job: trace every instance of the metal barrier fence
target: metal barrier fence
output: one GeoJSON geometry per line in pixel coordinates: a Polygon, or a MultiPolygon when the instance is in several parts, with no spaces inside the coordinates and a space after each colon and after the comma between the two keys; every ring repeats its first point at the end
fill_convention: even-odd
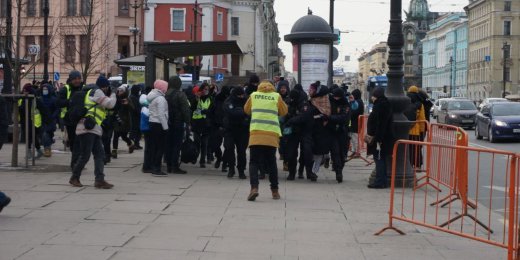
{"type": "Polygon", "coordinates": [[[374,163],[374,160],[369,158],[366,154],[367,152],[367,145],[364,140],[367,133],[367,131],[368,115],[360,115],[358,118],[358,127],[357,150],[358,156],[347,159],[347,162],[354,159],[360,159],[367,163],[366,166],[368,166],[374,163]]]}
{"type": "MultiPolygon", "coordinates": [[[[519,259],[519,230],[520,226],[518,212],[519,208],[520,166],[520,155],[504,151],[479,149],[471,147],[401,140],[394,146],[392,166],[391,187],[389,215],[389,225],[375,235],[379,235],[390,228],[401,234],[405,234],[394,226],[394,221],[402,221],[482,242],[487,244],[506,249],[507,253],[507,259],[519,259]],[[403,150],[405,154],[404,158],[409,158],[411,153],[416,157],[419,150],[415,147],[424,147],[427,153],[427,163],[420,168],[406,167],[408,160],[396,161],[397,150],[403,150]],[[396,172],[396,164],[403,164],[402,169],[411,169],[416,186],[412,189],[406,189],[404,177],[402,183],[396,179],[396,175],[401,174],[396,172]],[[419,170],[425,170],[428,177],[429,185],[417,185],[417,177],[421,174],[419,170]],[[445,203],[446,207],[442,207],[439,203],[442,197],[453,198],[454,193],[461,203],[445,203]]],[[[463,136],[460,140],[465,141],[463,136]]]]}

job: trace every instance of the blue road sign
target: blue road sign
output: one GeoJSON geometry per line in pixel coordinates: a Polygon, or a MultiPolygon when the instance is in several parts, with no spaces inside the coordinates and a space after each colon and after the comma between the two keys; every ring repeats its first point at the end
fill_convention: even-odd
{"type": "Polygon", "coordinates": [[[490,62],[491,60],[491,56],[485,56],[485,60],[486,62],[490,62]]]}
{"type": "Polygon", "coordinates": [[[55,72],[54,75],[54,81],[59,81],[60,79],[60,73],[59,72],[55,72]]]}
{"type": "Polygon", "coordinates": [[[220,82],[224,80],[224,74],[220,73],[216,73],[218,74],[215,74],[215,81],[220,82]]]}

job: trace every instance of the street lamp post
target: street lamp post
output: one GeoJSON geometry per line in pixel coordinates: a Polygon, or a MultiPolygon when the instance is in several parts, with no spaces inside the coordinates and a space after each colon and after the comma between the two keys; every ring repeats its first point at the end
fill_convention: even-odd
{"type": "Polygon", "coordinates": [[[450,56],[450,61],[449,59],[450,67],[450,83],[449,88],[450,98],[453,97],[453,65],[454,61],[453,56],[450,56]]]}
{"type": "Polygon", "coordinates": [[[507,77],[507,64],[509,54],[508,52],[510,48],[510,46],[506,41],[505,43],[504,41],[502,51],[503,49],[503,90],[502,97],[504,98],[506,97],[506,93],[507,77]],[[508,55],[506,55],[507,53],[508,55]]]}
{"type": "MultiPolygon", "coordinates": [[[[403,71],[404,59],[403,48],[404,44],[404,40],[402,22],[402,0],[391,0],[390,5],[390,30],[388,38],[389,55],[387,63],[389,69],[387,73],[388,81],[388,86],[386,90],[386,94],[392,106],[393,112],[393,130],[394,140],[405,139],[406,141],[409,137],[408,133],[412,125],[403,113],[410,103],[410,99],[404,94],[403,81],[404,75],[403,71]]],[[[401,145],[397,151],[396,157],[396,162],[407,162],[405,163],[397,163],[396,168],[396,184],[412,187],[414,178],[409,160],[404,147],[401,145]]],[[[387,156],[387,169],[391,169],[392,156],[387,156]]],[[[388,178],[389,180],[391,171],[388,171],[388,178]]]]}
{"type": "Polygon", "coordinates": [[[134,9],[134,26],[130,28],[130,32],[132,32],[134,40],[133,41],[133,47],[134,51],[133,52],[133,56],[137,56],[137,34],[138,34],[140,30],[137,26],[137,9],[144,7],[145,11],[149,10],[148,4],[146,0],[140,3],[139,4],[137,0],[134,0],[134,4],[127,6],[126,5],[121,8],[121,10],[129,10],[129,7],[134,9]]]}
{"type": "Polygon", "coordinates": [[[44,61],[43,82],[45,83],[49,82],[48,66],[49,60],[49,43],[48,28],[49,8],[49,0],[45,0],[44,3],[43,11],[44,17],[44,30],[43,57],[44,61]]]}

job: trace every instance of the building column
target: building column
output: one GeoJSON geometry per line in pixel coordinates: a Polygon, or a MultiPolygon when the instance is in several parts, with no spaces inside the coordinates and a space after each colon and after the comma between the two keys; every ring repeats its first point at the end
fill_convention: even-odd
{"type": "Polygon", "coordinates": [[[144,21],[144,40],[145,42],[150,41],[154,41],[155,39],[155,9],[157,6],[157,4],[148,4],[149,9],[148,11],[144,11],[145,16],[144,21]]]}

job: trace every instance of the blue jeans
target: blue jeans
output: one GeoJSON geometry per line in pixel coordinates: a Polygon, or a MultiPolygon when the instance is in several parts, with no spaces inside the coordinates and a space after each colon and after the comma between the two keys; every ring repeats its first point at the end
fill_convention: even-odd
{"type": "Polygon", "coordinates": [[[386,156],[385,152],[381,150],[377,150],[375,154],[374,155],[374,159],[376,167],[376,177],[374,183],[374,185],[379,186],[387,186],[387,171],[386,160],[386,156]]]}

